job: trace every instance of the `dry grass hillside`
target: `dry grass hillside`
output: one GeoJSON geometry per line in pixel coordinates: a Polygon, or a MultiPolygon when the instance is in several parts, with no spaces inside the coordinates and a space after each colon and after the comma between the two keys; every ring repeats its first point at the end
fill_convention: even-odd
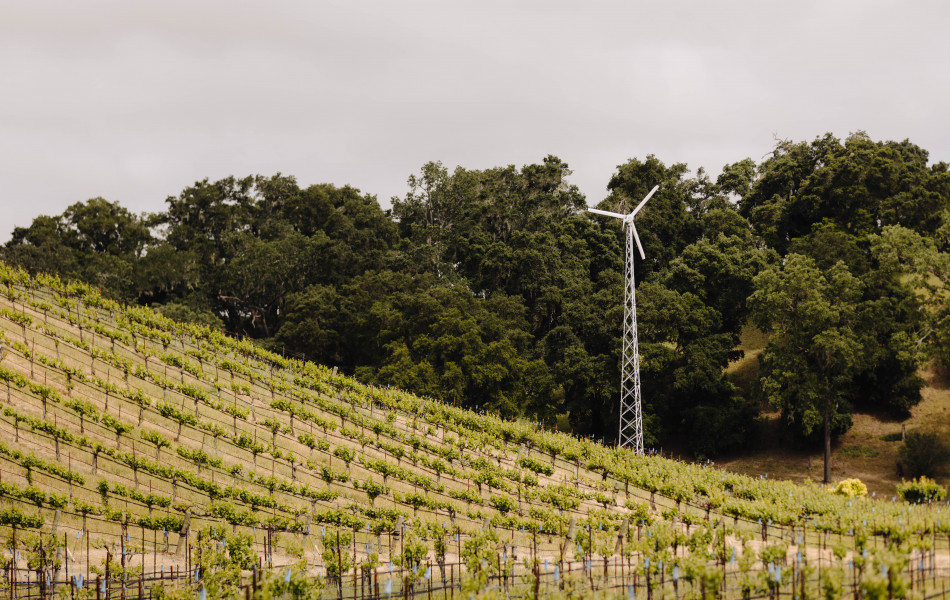
{"type": "MultiPolygon", "coordinates": [[[[922,391],[923,401],[913,409],[908,419],[898,420],[881,413],[856,413],[853,418],[853,427],[833,445],[832,479],[860,478],[871,492],[891,497],[900,481],[897,471],[898,452],[901,445],[900,436],[902,431],[936,432],[950,440],[950,375],[928,367],[920,372],[926,384],[922,391]]],[[[808,480],[822,481],[823,458],[820,446],[810,451],[790,448],[782,440],[779,414],[766,404],[762,409],[762,428],[751,453],[729,457],[719,462],[725,468],[754,476],[767,474],[771,477],[801,482],[808,480]]],[[[742,335],[741,346],[745,353],[744,358],[732,364],[729,369],[732,380],[745,394],[752,394],[759,357],[768,337],[756,330],[748,328],[742,335]]],[[[950,472],[939,473],[938,480],[945,485],[950,482],[950,472]]]]}

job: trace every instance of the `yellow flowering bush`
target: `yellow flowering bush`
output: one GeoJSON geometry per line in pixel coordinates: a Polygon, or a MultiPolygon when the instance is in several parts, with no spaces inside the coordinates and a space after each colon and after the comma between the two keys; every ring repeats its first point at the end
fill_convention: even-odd
{"type": "Polygon", "coordinates": [[[854,497],[865,496],[867,493],[867,487],[860,479],[854,478],[850,478],[838,482],[832,490],[832,493],[852,498],[854,497]]]}

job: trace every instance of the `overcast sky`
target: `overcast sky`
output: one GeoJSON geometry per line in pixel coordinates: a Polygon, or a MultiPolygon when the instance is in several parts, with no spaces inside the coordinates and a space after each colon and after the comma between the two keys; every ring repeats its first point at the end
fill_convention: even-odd
{"type": "Polygon", "coordinates": [[[280,172],[295,175],[301,185],[325,182],[358,187],[388,207],[392,196],[406,193],[406,178],[430,160],[473,168],[532,163],[551,153],[568,162],[590,205],[599,202],[618,163],[655,153],[663,161],[704,167],[715,177],[723,165],[749,156],[758,162],[774,145],[774,137],[809,141],[828,131],[842,137],[863,129],[875,140],[908,138],[931,152],[931,161],[950,161],[950,66],[950,3],[893,1],[692,2],[486,2],[356,2],[34,1],[0,2],[0,241],[6,241],[14,225],[28,225],[37,214],[59,214],[72,203],[100,195],[138,212],[163,210],[165,198],[200,179],[280,172]]]}

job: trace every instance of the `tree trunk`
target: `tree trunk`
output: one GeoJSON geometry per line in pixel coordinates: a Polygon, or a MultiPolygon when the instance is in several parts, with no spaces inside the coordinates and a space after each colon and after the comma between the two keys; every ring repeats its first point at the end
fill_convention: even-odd
{"type": "Polygon", "coordinates": [[[830,401],[826,401],[824,416],[823,432],[824,442],[824,474],[823,481],[826,485],[831,482],[831,459],[830,410],[830,401]]]}

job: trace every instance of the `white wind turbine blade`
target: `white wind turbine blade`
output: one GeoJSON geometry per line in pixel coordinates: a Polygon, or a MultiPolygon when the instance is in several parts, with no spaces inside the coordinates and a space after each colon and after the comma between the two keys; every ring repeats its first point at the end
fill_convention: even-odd
{"type": "Polygon", "coordinates": [[[629,224],[630,228],[631,226],[632,233],[640,254],[642,260],[645,260],[645,255],[644,250],[634,225],[631,220],[629,224]]]}
{"type": "Polygon", "coordinates": [[[658,189],[660,185],[655,185],[654,187],[629,215],[630,220],[635,216],[658,189]]]}
{"type": "Polygon", "coordinates": [[[587,210],[592,213],[607,216],[613,217],[621,219],[625,219],[626,215],[621,214],[592,208],[588,208],[587,210]]]}

